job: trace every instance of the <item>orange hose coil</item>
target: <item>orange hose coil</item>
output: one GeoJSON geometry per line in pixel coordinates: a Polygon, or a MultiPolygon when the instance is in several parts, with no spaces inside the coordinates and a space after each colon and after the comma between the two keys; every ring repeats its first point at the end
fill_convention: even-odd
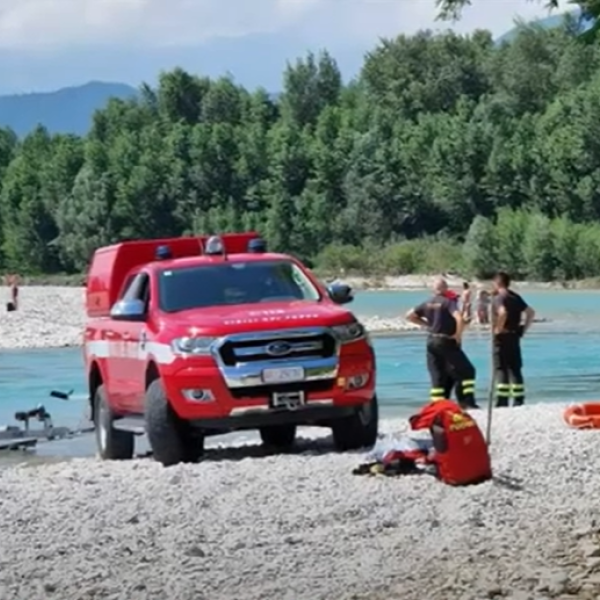
{"type": "Polygon", "coordinates": [[[564,420],[570,427],[578,429],[600,429],[600,402],[593,403],[588,403],[569,406],[565,411],[563,415],[564,420]]]}

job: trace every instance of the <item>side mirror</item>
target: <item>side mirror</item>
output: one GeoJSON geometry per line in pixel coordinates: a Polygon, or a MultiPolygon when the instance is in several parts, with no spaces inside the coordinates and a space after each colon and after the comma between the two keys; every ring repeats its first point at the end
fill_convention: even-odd
{"type": "Polygon", "coordinates": [[[332,283],[327,288],[328,294],[331,300],[337,304],[343,305],[352,302],[354,298],[352,288],[348,285],[341,283],[332,283]]]}
{"type": "Polygon", "coordinates": [[[115,320],[126,321],[145,321],[146,317],[146,312],[144,303],[140,300],[134,299],[136,300],[121,300],[114,304],[110,312],[110,318],[115,320]]]}

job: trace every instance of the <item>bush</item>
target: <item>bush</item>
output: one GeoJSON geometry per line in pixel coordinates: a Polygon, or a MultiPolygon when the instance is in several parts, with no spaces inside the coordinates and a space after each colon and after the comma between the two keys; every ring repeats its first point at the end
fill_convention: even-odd
{"type": "Polygon", "coordinates": [[[325,272],[338,273],[342,271],[349,273],[369,274],[370,266],[369,261],[363,248],[350,245],[341,245],[333,244],[326,247],[315,259],[316,268],[325,272]]]}
{"type": "Polygon", "coordinates": [[[461,243],[457,241],[445,240],[436,240],[423,243],[423,262],[420,272],[429,274],[434,273],[443,273],[450,272],[457,273],[462,272],[464,263],[461,243]]]}
{"type": "Polygon", "coordinates": [[[418,241],[407,241],[389,245],[383,250],[382,255],[381,267],[388,275],[402,275],[411,274],[419,270],[422,259],[418,241]]]}
{"type": "Polygon", "coordinates": [[[600,224],[576,224],[564,217],[553,220],[539,212],[534,212],[506,209],[499,212],[495,220],[478,216],[472,222],[464,243],[450,239],[425,238],[401,241],[383,247],[371,246],[331,245],[324,249],[315,260],[320,270],[338,274],[342,268],[345,272],[369,276],[454,272],[485,279],[499,269],[507,270],[514,278],[525,277],[535,281],[568,280],[600,276],[600,224]]]}
{"type": "Polygon", "coordinates": [[[497,246],[497,269],[502,269],[512,273],[514,277],[525,275],[526,269],[524,265],[524,243],[526,232],[531,216],[528,212],[509,209],[501,209],[498,213],[496,220],[495,231],[495,238],[497,246]]]}
{"type": "Polygon", "coordinates": [[[543,214],[533,214],[530,218],[525,230],[525,234],[522,245],[524,262],[526,267],[526,273],[527,277],[536,281],[547,281],[552,280],[558,267],[554,237],[551,220],[543,214]]]}
{"type": "Polygon", "coordinates": [[[470,275],[481,278],[489,276],[494,269],[498,261],[498,251],[495,227],[491,220],[478,216],[473,221],[468,231],[465,242],[462,249],[462,256],[466,270],[470,275]]]}

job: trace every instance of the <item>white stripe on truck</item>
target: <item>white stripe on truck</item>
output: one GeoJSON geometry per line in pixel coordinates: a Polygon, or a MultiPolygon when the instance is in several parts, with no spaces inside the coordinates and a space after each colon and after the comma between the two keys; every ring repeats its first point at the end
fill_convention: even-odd
{"type": "Polygon", "coordinates": [[[85,342],[85,347],[86,353],[89,358],[127,358],[146,361],[150,357],[160,364],[171,364],[175,360],[177,355],[174,353],[170,345],[156,342],[147,342],[143,345],[140,341],[97,340],[85,342]]]}

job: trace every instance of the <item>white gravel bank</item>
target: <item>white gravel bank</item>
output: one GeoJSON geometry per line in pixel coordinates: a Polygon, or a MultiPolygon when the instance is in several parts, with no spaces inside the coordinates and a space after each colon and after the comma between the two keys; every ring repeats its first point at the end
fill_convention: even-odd
{"type": "Polygon", "coordinates": [[[6,313],[5,306],[9,296],[6,288],[0,309],[0,349],[37,348],[60,347],[81,345],[85,318],[85,293],[83,288],[46,286],[36,287],[22,287],[19,291],[19,310],[6,313]]]}
{"type": "MultiPolygon", "coordinates": [[[[21,287],[19,311],[9,313],[5,311],[5,303],[8,298],[6,290],[5,299],[0,306],[0,349],[46,348],[76,346],[81,345],[83,328],[85,324],[85,292],[83,288],[46,286],[21,287]]],[[[419,330],[417,326],[406,321],[400,317],[395,318],[374,316],[356,315],[372,334],[387,334],[419,330]]],[[[487,328],[471,323],[469,330],[483,330],[487,328]]]]}
{"type": "MultiPolygon", "coordinates": [[[[261,457],[256,450],[215,454],[201,464],[164,469],[150,460],[111,464],[83,458],[66,464],[11,468],[0,471],[0,599],[5,600],[351,600],[448,600],[576,598],[594,600],[600,595],[600,478],[597,467],[600,432],[571,432],[560,422],[561,407],[540,405],[497,413],[493,454],[496,474],[513,478],[513,485],[490,483],[470,488],[449,488],[428,477],[370,478],[350,474],[363,455],[323,453],[323,444],[311,444],[303,455],[261,457]]],[[[385,429],[396,431],[406,426],[403,422],[385,423],[385,429]]]]}
{"type": "MultiPolygon", "coordinates": [[[[83,288],[46,286],[42,287],[21,287],[19,310],[9,313],[5,311],[5,299],[0,307],[0,349],[41,348],[76,346],[81,345],[83,328],[85,323],[85,293],[83,288]]],[[[362,320],[371,332],[390,332],[416,329],[413,325],[407,323],[401,318],[396,319],[368,317],[362,320]]]]}

